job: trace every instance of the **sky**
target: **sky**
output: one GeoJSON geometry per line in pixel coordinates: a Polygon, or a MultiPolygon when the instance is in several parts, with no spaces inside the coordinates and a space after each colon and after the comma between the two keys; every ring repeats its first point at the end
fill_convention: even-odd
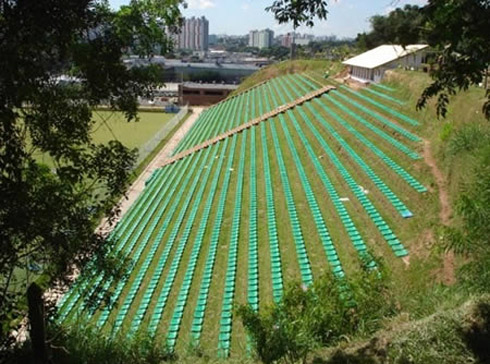
{"type": "MultiPolygon", "coordinates": [[[[263,9],[272,4],[273,0],[187,0],[188,6],[183,12],[184,17],[199,16],[205,16],[209,21],[209,34],[247,35],[250,30],[270,28],[277,34],[282,34],[292,31],[292,26],[286,24],[278,25],[272,15],[263,9]]],[[[326,21],[316,21],[313,28],[302,27],[297,31],[319,36],[326,35],[335,35],[340,38],[347,37],[355,37],[358,33],[369,30],[369,17],[378,14],[385,15],[397,7],[402,7],[407,4],[417,5],[421,6],[426,4],[427,0],[329,0],[328,9],[329,13],[326,21]]],[[[112,7],[117,8],[121,5],[129,2],[129,0],[109,0],[112,7]]]]}

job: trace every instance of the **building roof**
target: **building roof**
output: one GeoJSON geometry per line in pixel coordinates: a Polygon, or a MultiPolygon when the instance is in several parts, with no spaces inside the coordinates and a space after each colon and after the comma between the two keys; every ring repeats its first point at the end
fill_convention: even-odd
{"type": "Polygon", "coordinates": [[[405,48],[400,45],[382,45],[347,60],[343,62],[343,64],[371,69],[375,68],[415,52],[419,51],[428,47],[428,45],[421,44],[417,45],[407,45],[405,48]]]}
{"type": "Polygon", "coordinates": [[[217,84],[209,83],[202,83],[188,82],[184,82],[182,86],[186,88],[203,89],[230,90],[234,90],[238,88],[238,85],[230,84],[223,84],[215,83],[217,84]]]}
{"type": "Polygon", "coordinates": [[[232,63],[222,63],[218,64],[214,63],[209,63],[187,62],[183,62],[179,60],[167,59],[164,63],[165,67],[186,68],[186,67],[193,68],[208,69],[217,70],[221,69],[234,70],[240,70],[255,71],[259,69],[259,68],[253,65],[242,64],[232,63]]]}

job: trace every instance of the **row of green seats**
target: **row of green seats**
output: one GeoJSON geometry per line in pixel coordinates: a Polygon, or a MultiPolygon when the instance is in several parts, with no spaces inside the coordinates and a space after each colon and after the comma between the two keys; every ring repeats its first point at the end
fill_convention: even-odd
{"type": "MultiPolygon", "coordinates": [[[[351,158],[355,161],[374,183],[381,193],[385,195],[390,202],[403,218],[413,217],[412,214],[405,205],[387,185],[377,175],[371,168],[358,154],[342,137],[318,111],[312,107],[311,102],[306,105],[310,111],[315,117],[318,122],[323,126],[344,149],[351,158]]],[[[313,102],[319,102],[316,98],[313,102]]]]}
{"type": "MultiPolygon", "coordinates": [[[[333,94],[327,94],[327,100],[328,100],[341,110],[368,128],[383,139],[401,151],[409,156],[413,159],[419,159],[420,157],[418,154],[390,135],[374,125],[347,107],[335,98],[334,99],[333,94]]],[[[297,77],[291,77],[292,80],[301,88],[305,89],[305,85],[301,83],[304,81],[295,75],[297,77]]]]}
{"type": "MultiPolygon", "coordinates": [[[[144,194],[152,197],[138,199],[138,207],[130,212],[136,218],[126,221],[124,224],[124,228],[125,234],[123,239],[119,240],[109,252],[109,254],[116,254],[123,250],[123,254],[128,254],[134,249],[134,244],[129,243],[132,235],[137,226],[138,226],[143,219],[150,208],[158,205],[162,197],[158,194],[164,187],[166,183],[162,183],[158,184],[154,184],[150,189],[145,189],[144,194]]],[[[69,315],[79,300],[83,296],[91,296],[95,290],[103,279],[103,274],[95,277],[93,272],[89,272],[89,276],[81,277],[80,279],[82,283],[75,292],[60,310],[58,318],[59,322],[63,322],[69,315]]],[[[77,312],[81,312],[86,306],[85,302],[82,302],[79,306],[77,312]]],[[[165,182],[168,175],[165,175],[163,182],[165,182]]],[[[87,265],[92,266],[92,262],[87,265]]]]}
{"type": "MultiPolygon", "coordinates": [[[[364,191],[344,166],[340,160],[332,149],[322,136],[319,131],[309,119],[303,119],[314,136],[318,141],[331,160],[336,169],[338,170],[342,177],[370,217],[384,238],[398,257],[408,255],[408,253],[405,249],[389,226],[384,220],[367,196],[364,191]]],[[[309,103],[305,106],[310,106],[309,103]]]]}
{"type": "Polygon", "coordinates": [[[281,89],[287,96],[289,100],[294,100],[300,97],[304,94],[303,93],[288,82],[289,80],[288,78],[284,78],[284,80],[282,79],[278,80],[279,86],[280,84],[281,89]],[[294,91],[295,95],[293,96],[289,90],[289,88],[294,91]]]}
{"type": "MultiPolygon", "coordinates": [[[[396,237],[371,203],[357,183],[353,179],[332,151],[330,151],[332,160],[348,183],[351,189],[358,198],[374,222],[389,244],[395,246],[398,250],[395,252],[400,252],[406,255],[407,253],[403,247],[399,243],[396,237]]],[[[328,178],[325,174],[322,178],[321,171],[323,170],[317,168],[324,184],[328,191],[333,193],[335,206],[342,220],[346,225],[347,230],[352,241],[357,243],[353,244],[360,252],[361,256],[365,255],[365,247],[363,243],[359,244],[361,237],[349,216],[343,204],[339,199],[335,202],[338,197],[335,191],[332,184],[328,182],[328,178]]],[[[304,112],[302,105],[296,108],[303,119],[308,121],[311,126],[312,124],[308,117],[304,112]]],[[[299,135],[303,135],[303,141],[308,142],[301,130],[298,123],[293,119],[299,135]]],[[[306,147],[312,159],[314,155],[312,150],[306,147]]],[[[321,166],[315,156],[314,163],[321,166]]],[[[374,262],[372,260],[369,264],[373,266],[374,262]]],[[[309,86],[313,88],[315,86],[311,84],[309,86]]]]}
{"type": "Polygon", "coordinates": [[[378,91],[374,90],[370,88],[363,88],[363,90],[368,92],[374,95],[382,98],[395,103],[399,105],[405,105],[405,102],[402,101],[390,96],[378,91]]]}
{"type": "MultiPolygon", "coordinates": [[[[218,186],[218,182],[221,171],[216,171],[204,207],[191,253],[187,266],[182,285],[177,297],[177,304],[173,312],[166,339],[166,344],[169,351],[173,352],[177,339],[184,311],[192,282],[194,278],[195,270],[201,249],[202,244],[207,227],[210,214],[216,192],[218,186]]],[[[217,213],[215,217],[215,221],[219,220],[219,224],[215,225],[212,233],[218,233],[221,229],[221,224],[231,172],[237,135],[234,135],[228,158],[227,168],[225,170],[225,176],[222,185],[220,200],[217,213]]]]}
{"type": "MultiPolygon", "coordinates": [[[[361,257],[366,258],[369,262],[369,267],[373,268],[375,265],[374,261],[370,259],[367,254],[367,248],[361,236],[339,197],[333,185],[323,169],[308,140],[300,127],[298,122],[293,112],[289,110],[288,115],[292,121],[295,128],[314,165],[322,183],[330,196],[337,212],[348,235],[354,247],[358,252],[361,257]]],[[[332,267],[334,274],[340,278],[345,275],[341,271],[340,262],[330,237],[328,236],[322,241],[328,260],[332,267]]],[[[298,106],[296,109],[303,119],[309,119],[303,110],[302,106],[298,106]]],[[[292,139],[286,125],[283,125],[287,132],[287,138],[292,139]]],[[[295,150],[296,157],[300,163],[298,153],[295,150]]]]}
{"type": "Polygon", "coordinates": [[[211,119],[205,123],[205,126],[204,130],[200,132],[195,140],[188,144],[187,149],[191,147],[209,139],[231,128],[233,124],[235,118],[237,114],[237,110],[241,110],[241,107],[236,108],[243,101],[241,96],[222,102],[217,106],[220,107],[211,119]]]}
{"type": "Polygon", "coordinates": [[[357,102],[350,97],[342,93],[337,90],[330,91],[333,95],[341,98],[356,108],[360,110],[366,114],[372,117],[386,126],[394,130],[401,135],[412,141],[417,142],[421,141],[420,137],[408,131],[402,127],[395,123],[389,120],[380,114],[368,108],[357,102]]]}
{"type": "Polygon", "coordinates": [[[221,103],[208,109],[206,115],[199,117],[191,131],[185,136],[179,144],[174,153],[175,154],[188,149],[218,134],[215,134],[229,118],[236,104],[236,98],[221,103]]]}
{"type": "MultiPolygon", "coordinates": [[[[112,330],[115,334],[119,330],[136,296],[139,291],[150,266],[157,257],[155,256],[157,251],[161,245],[164,235],[179,203],[184,190],[189,183],[199,161],[201,154],[188,159],[184,163],[180,163],[176,172],[178,176],[176,180],[168,185],[173,187],[170,191],[165,193],[166,197],[162,210],[165,210],[175,195],[175,198],[170,208],[167,212],[165,219],[152,243],[151,247],[146,256],[121,306],[120,307],[113,325],[112,330]],[[187,169],[191,166],[190,170],[187,169]]],[[[113,302],[116,302],[125,287],[129,277],[121,279],[112,295],[113,302]]],[[[97,326],[102,327],[107,320],[111,312],[111,307],[105,306],[97,320],[97,326]]],[[[159,212],[151,227],[149,227],[145,239],[150,238],[153,234],[164,215],[159,212]]]]}
{"type": "Polygon", "coordinates": [[[200,135],[198,140],[195,144],[201,143],[218,135],[227,130],[231,129],[235,118],[242,102],[241,98],[234,98],[226,102],[227,106],[226,112],[224,112],[214,119],[212,123],[208,123],[207,127],[206,132],[200,135]]]}
{"type": "Polygon", "coordinates": [[[390,135],[374,125],[356,113],[355,113],[335,98],[335,93],[330,94],[332,95],[328,95],[328,100],[344,112],[368,128],[383,139],[413,159],[421,159],[420,155],[397,140],[390,135]]]}
{"type": "MultiPolygon", "coordinates": [[[[256,94],[258,98],[258,114],[259,116],[264,114],[266,112],[264,102],[264,97],[265,89],[264,87],[260,87],[259,89],[258,87],[256,94]]],[[[269,111],[271,110],[266,110],[269,111]]]]}
{"type": "MultiPolygon", "coordinates": [[[[127,267],[125,278],[119,280],[115,290],[112,295],[112,298],[117,299],[126,283],[135,266],[141,257],[155,229],[166,210],[170,199],[167,192],[171,186],[174,186],[171,179],[161,191],[158,202],[153,204],[151,208],[146,213],[145,217],[141,222],[136,232],[131,238],[130,243],[123,252],[123,257],[129,257],[132,252],[131,258],[134,263],[127,267]]],[[[103,284],[95,298],[94,303],[94,307],[98,307],[103,299],[104,295],[110,287],[113,282],[113,277],[104,279],[104,275],[100,275],[92,287],[93,292],[98,288],[99,284],[104,280],[103,284]]],[[[85,313],[85,319],[90,319],[95,312],[93,310],[85,313]]],[[[85,306],[83,303],[79,308],[79,312],[84,310],[85,306]]],[[[172,179],[176,176],[173,174],[172,179]]],[[[92,295],[91,291],[88,295],[92,295]]]]}
{"type": "MultiPolygon", "coordinates": [[[[269,241],[269,245],[271,261],[271,273],[273,300],[278,303],[282,297],[283,291],[283,281],[281,255],[279,247],[279,241],[276,218],[274,195],[272,184],[272,179],[270,169],[269,153],[267,143],[265,122],[260,124],[261,132],[264,172],[264,179],[266,192],[267,214],[267,220],[269,241]]],[[[267,109],[272,109],[270,98],[274,97],[273,93],[268,93],[264,92],[264,99],[267,109]]],[[[277,101],[274,99],[273,101],[275,107],[277,101]]]]}
{"type": "MultiPolygon", "coordinates": [[[[140,216],[141,208],[146,205],[149,198],[154,195],[154,192],[158,185],[154,184],[152,186],[146,187],[128,211],[120,220],[109,235],[106,242],[114,246],[125,233],[136,217],[140,216]]],[[[90,280],[93,276],[94,262],[90,261],[83,269],[76,281],[57,303],[58,313],[62,313],[66,308],[65,305],[69,302],[77,301],[90,282],[90,280]]],[[[162,182],[162,178],[166,179],[169,175],[164,173],[163,169],[159,169],[156,177],[155,178],[161,186],[162,182]]],[[[108,249],[108,254],[111,253],[112,249],[108,249]]]]}
{"type": "MultiPolygon", "coordinates": [[[[360,256],[369,259],[366,254],[367,249],[360,234],[351,217],[340,198],[339,194],[322,166],[313,149],[293,113],[291,113],[290,116],[297,133],[299,136],[310,158],[313,163],[323,185],[332,201],[336,211],[340,218],[343,226],[347,233],[354,247],[359,253],[360,256]]],[[[311,125],[311,122],[300,106],[298,112],[304,120],[308,120],[311,125]]],[[[374,260],[369,262],[371,269],[375,266],[374,260]]],[[[338,163],[338,161],[334,161],[334,163],[338,163]]]]}
{"type": "Polygon", "coordinates": [[[270,123],[274,147],[278,165],[284,194],[290,219],[294,243],[296,248],[297,256],[302,280],[305,285],[309,285],[313,282],[313,278],[307,252],[299,219],[290,185],[286,167],[282,154],[276,130],[274,124],[274,119],[270,119],[269,123],[270,123]]]}
{"type": "Polygon", "coordinates": [[[260,123],[262,147],[263,163],[264,167],[263,168],[265,187],[266,198],[267,218],[268,233],[271,265],[272,293],[275,302],[279,302],[282,296],[283,290],[283,282],[281,258],[276,219],[274,196],[269,162],[265,123],[260,123]]]}
{"type": "Polygon", "coordinates": [[[197,139],[199,135],[203,134],[203,132],[208,123],[208,121],[216,115],[220,109],[224,107],[223,102],[217,105],[209,108],[202,111],[198,118],[194,123],[189,131],[179,143],[175,149],[173,153],[174,155],[188,148],[188,146],[195,144],[195,140],[197,139]]]}
{"type": "MultiPolygon", "coordinates": [[[[396,124],[386,118],[380,114],[360,104],[351,98],[345,95],[337,90],[332,90],[328,93],[337,95],[350,104],[355,107],[359,109],[368,115],[390,128],[394,130],[403,136],[412,141],[418,142],[422,140],[419,137],[396,124]]],[[[306,78],[303,74],[298,76],[304,83],[314,86],[310,79],[306,78]]],[[[350,88],[343,86],[339,86],[350,92],[354,92],[350,88]]],[[[400,118],[406,117],[405,115],[398,113],[400,118]]],[[[317,82],[319,85],[319,81],[314,81],[317,82]]]]}
{"type": "MultiPolygon", "coordinates": [[[[214,148],[209,148],[196,152],[203,157],[202,162],[194,164],[198,170],[188,191],[180,189],[171,209],[172,215],[169,214],[164,222],[167,229],[171,222],[173,227],[166,241],[165,249],[162,252],[145,291],[142,300],[139,304],[135,314],[132,318],[129,334],[131,335],[137,332],[145,316],[156,289],[160,281],[163,277],[163,271],[169,258],[172,249],[176,240],[185,216],[200,180],[204,172],[206,178],[211,168],[204,168],[208,163],[213,164],[217,150],[214,148]],[[176,221],[172,220],[174,212],[179,207],[179,211],[176,221]],[[185,201],[181,204],[181,198],[185,195],[185,201]]],[[[157,237],[158,241],[162,241],[166,230],[161,232],[157,237]]]]}
{"type": "MultiPolygon", "coordinates": [[[[224,296],[223,296],[221,316],[219,326],[220,324],[218,339],[218,354],[222,357],[228,357],[230,349],[232,325],[232,312],[235,288],[235,283],[238,254],[239,232],[240,231],[243,193],[244,168],[247,136],[247,130],[244,130],[240,152],[238,174],[236,183],[235,204],[232,220],[231,233],[229,246],[227,268],[225,276],[224,296]]],[[[236,138],[236,133],[233,137],[236,138]]]]}
{"type": "MultiPolygon", "coordinates": [[[[271,83],[274,88],[273,90],[276,92],[280,100],[281,104],[286,104],[288,102],[285,96],[281,86],[279,83],[278,79],[273,79],[271,83]]],[[[271,88],[271,97],[274,101],[275,97],[273,92],[271,88]]],[[[274,107],[278,107],[280,105],[278,102],[277,104],[277,99],[276,99],[274,107]]]]}
{"type": "MultiPolygon", "coordinates": [[[[257,189],[256,154],[256,128],[251,129],[250,157],[249,194],[249,232],[248,269],[248,303],[256,312],[259,307],[259,286],[258,253],[258,238],[257,209],[257,189]]],[[[259,105],[259,114],[261,111],[261,102],[259,105]]]]}
{"type": "MultiPolygon", "coordinates": [[[[403,168],[389,157],[382,151],[370,141],[349,124],[344,120],[336,113],[324,104],[317,99],[314,101],[328,114],[332,117],[340,124],[351,133],[363,144],[368,148],[384,162],[387,166],[401,177],[413,188],[418,192],[425,192],[428,190],[410,174],[403,168]]],[[[330,96],[324,95],[322,99],[329,99],[330,96]]]]}
{"type": "MultiPolygon", "coordinates": [[[[232,145],[225,170],[225,176],[222,185],[215,218],[204,268],[199,290],[197,302],[194,312],[193,319],[191,326],[191,333],[193,344],[198,345],[200,336],[202,330],[209,291],[212,279],[212,273],[214,269],[219,239],[221,234],[223,217],[228,195],[235,150],[238,136],[235,134],[232,138],[232,145]]],[[[242,144],[246,144],[246,134],[243,135],[242,144]]],[[[167,346],[173,343],[167,340],[167,346]]],[[[170,338],[171,341],[177,338],[170,338]]]]}
{"type": "MultiPolygon", "coordinates": [[[[206,188],[209,176],[212,168],[209,165],[206,169],[204,178],[199,181],[200,187],[197,193],[194,197],[194,200],[184,228],[180,235],[180,239],[173,257],[169,270],[165,279],[163,287],[157,299],[157,303],[150,318],[148,329],[149,334],[153,337],[156,333],[171,290],[175,280],[182,258],[189,237],[206,188]]],[[[210,193],[214,194],[221,170],[225,154],[228,145],[227,138],[222,146],[221,156],[218,159],[217,167],[214,175],[210,193]]],[[[206,149],[214,149],[215,153],[220,146],[206,149]]],[[[187,212],[183,211],[182,217],[187,212]]],[[[180,305],[182,312],[184,307],[180,305]]]]}
{"type": "MultiPolygon", "coordinates": [[[[314,192],[309,181],[298,153],[288,128],[286,124],[284,116],[280,113],[279,119],[286,138],[286,140],[300,178],[301,183],[306,196],[307,201],[316,226],[317,230],[319,236],[330,266],[335,277],[341,278],[345,275],[331,237],[324,220],[314,192]]],[[[287,113],[292,120],[295,117],[289,109],[287,113]]],[[[358,243],[362,248],[366,249],[361,239],[358,243]]]]}
{"type": "Polygon", "coordinates": [[[411,125],[415,126],[419,125],[419,122],[411,118],[410,118],[403,114],[386,106],[385,105],[374,100],[358,92],[357,92],[346,86],[342,85],[341,88],[346,90],[352,94],[353,94],[365,101],[366,101],[388,113],[411,125]]]}
{"type": "MultiPolygon", "coordinates": [[[[269,119],[268,122],[270,124],[272,134],[275,153],[279,168],[281,183],[283,188],[283,192],[285,197],[293,235],[297,256],[298,262],[303,283],[307,285],[311,284],[313,282],[313,278],[301,228],[292,193],[284,161],[280,147],[278,138],[274,126],[274,119],[269,119]]],[[[270,94],[274,107],[278,107],[278,101],[272,91],[270,94]]],[[[279,86],[275,90],[284,103],[285,99],[280,87],[279,86]]]]}

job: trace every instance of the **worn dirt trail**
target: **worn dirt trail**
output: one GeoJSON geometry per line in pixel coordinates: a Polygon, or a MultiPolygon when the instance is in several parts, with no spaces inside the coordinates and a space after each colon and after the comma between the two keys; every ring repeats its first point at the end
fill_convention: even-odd
{"type": "MultiPolygon", "coordinates": [[[[448,226],[449,224],[452,211],[447,188],[447,182],[445,177],[438,167],[432,154],[430,142],[428,140],[424,140],[424,147],[423,154],[425,162],[431,169],[433,175],[438,188],[439,200],[441,209],[439,215],[441,222],[444,226],[448,226]]],[[[444,284],[451,285],[455,283],[454,264],[454,252],[450,250],[445,253],[444,258],[442,272],[442,278],[444,284]]]]}

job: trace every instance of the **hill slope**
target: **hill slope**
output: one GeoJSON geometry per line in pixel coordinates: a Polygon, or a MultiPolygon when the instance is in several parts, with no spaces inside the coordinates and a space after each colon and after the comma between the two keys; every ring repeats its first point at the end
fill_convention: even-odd
{"type": "MultiPolygon", "coordinates": [[[[456,273],[443,270],[447,258],[437,246],[438,240],[440,189],[447,187],[438,183],[422,157],[427,154],[425,141],[432,143],[433,156],[439,165],[442,145],[438,143],[441,126],[434,121],[432,111],[416,112],[413,107],[425,75],[396,72],[384,86],[355,91],[338,84],[337,89],[289,110],[159,170],[134,206],[121,221],[112,236],[116,249],[133,258],[127,279],[115,283],[87,271],[60,303],[61,320],[87,319],[106,332],[122,330],[131,333],[143,329],[181,352],[190,342],[197,343],[210,355],[241,357],[247,347],[244,329],[232,313],[234,304],[248,303],[259,310],[279,298],[286,283],[299,280],[307,285],[327,269],[340,278],[361,268],[362,257],[381,256],[390,268],[400,309],[418,317],[433,313],[438,302],[440,307],[452,307],[465,298],[444,290],[433,292],[436,282],[456,273]],[[81,298],[97,289],[112,290],[117,307],[102,306],[95,314],[89,311],[81,298]]],[[[265,70],[243,85],[248,90],[207,110],[179,146],[178,151],[184,150],[300,97],[328,82],[321,75],[324,64],[315,64],[313,71],[283,75],[297,66],[285,63],[265,70]],[[250,89],[265,73],[282,75],[250,89]]],[[[449,195],[454,198],[460,174],[470,170],[466,167],[447,183],[449,195]]],[[[454,127],[458,127],[471,119],[461,117],[454,127]]],[[[458,118],[458,109],[449,115],[458,118]]]]}

